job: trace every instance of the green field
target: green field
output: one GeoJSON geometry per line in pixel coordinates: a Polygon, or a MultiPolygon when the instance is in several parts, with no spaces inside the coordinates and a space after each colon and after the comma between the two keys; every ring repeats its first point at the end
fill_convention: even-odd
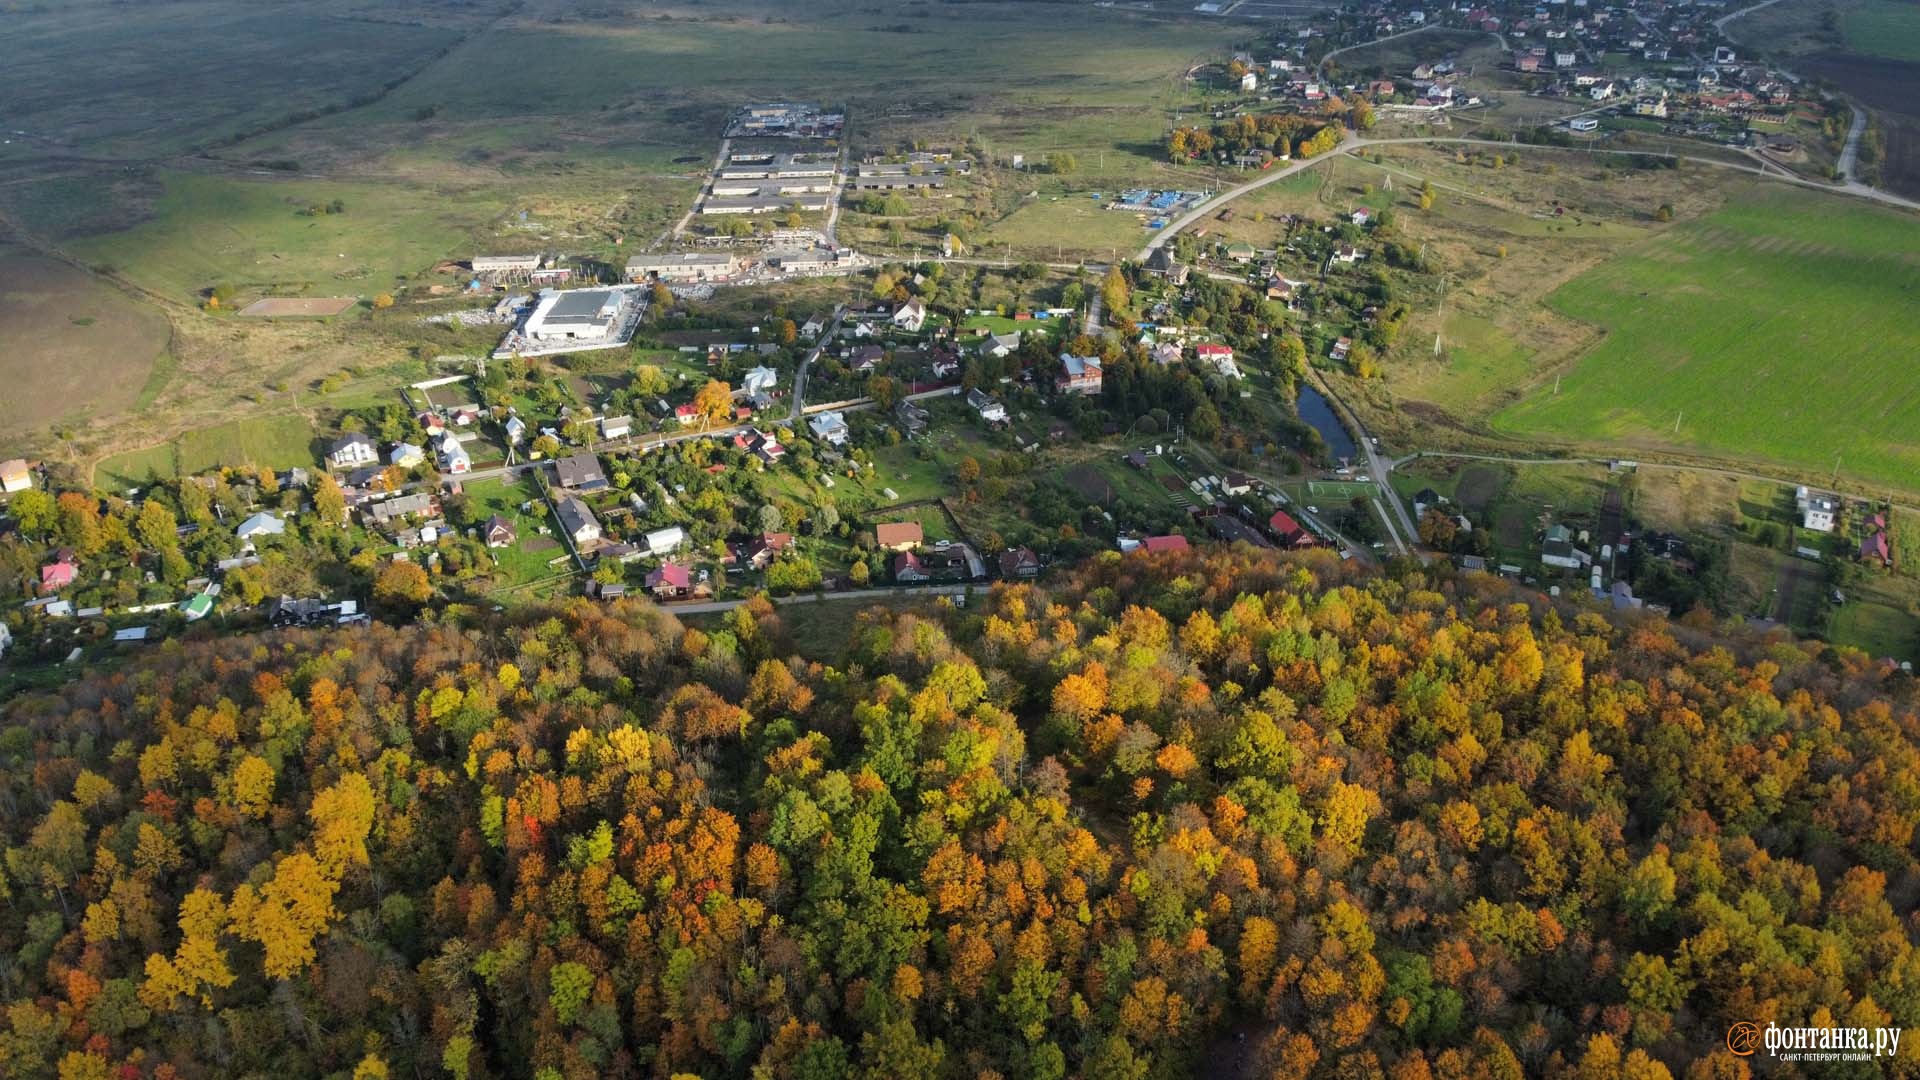
{"type": "Polygon", "coordinates": [[[31,149],[84,147],[97,152],[156,153],[250,131],[296,114],[342,106],[377,93],[382,85],[427,61],[459,37],[461,19],[446,19],[442,26],[360,17],[367,6],[320,0],[289,7],[206,3],[130,4],[75,0],[60,4],[10,5],[6,13],[8,55],[0,70],[0,100],[7,103],[7,128],[27,131],[31,149]]]}
{"type": "Polygon", "coordinates": [[[424,190],[404,184],[269,181],[180,173],[164,175],[165,193],[154,206],[152,218],[127,232],[79,241],[71,246],[81,257],[116,264],[130,279],[180,300],[220,282],[234,284],[244,297],[263,293],[322,296],[370,294],[391,289],[399,277],[419,272],[443,257],[468,254],[462,243],[505,207],[500,196],[462,191],[424,190]],[[300,210],[338,200],[344,212],[306,216],[300,210]]]}
{"type": "Polygon", "coordinates": [[[1824,472],[1840,457],[1842,477],[1912,489],[1920,484],[1920,380],[1911,360],[1920,338],[1912,323],[1913,296],[1920,287],[1920,218],[1807,192],[1774,189],[1742,197],[1716,213],[1654,238],[1574,279],[1548,298],[1558,312],[1603,327],[1606,336],[1555,385],[1547,381],[1493,419],[1496,429],[1515,435],[1649,448],[1672,447],[1824,472]]]}
{"type": "Polygon", "coordinates": [[[1849,603],[1833,614],[1829,632],[1834,643],[1859,648],[1873,656],[1912,659],[1920,658],[1920,620],[1902,610],[1877,603],[1849,603]]]}
{"type": "Polygon", "coordinates": [[[1849,48],[1864,54],[1920,63],[1920,5],[1906,0],[1859,0],[1844,11],[1842,24],[1845,41],[1849,48]]]}
{"type": "Polygon", "coordinates": [[[297,415],[277,415],[238,420],[215,426],[192,430],[167,443],[106,458],[96,468],[96,482],[107,488],[142,486],[153,476],[164,478],[189,475],[224,466],[252,466],[273,468],[314,467],[318,464],[315,449],[316,433],[307,418],[297,415]]]}

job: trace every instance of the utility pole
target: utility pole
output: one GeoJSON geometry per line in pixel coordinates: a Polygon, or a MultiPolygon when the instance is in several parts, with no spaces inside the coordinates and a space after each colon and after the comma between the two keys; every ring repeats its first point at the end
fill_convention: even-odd
{"type": "Polygon", "coordinates": [[[1676,436],[1680,428],[1681,420],[1684,414],[1683,409],[1682,411],[1677,412],[1673,432],[1676,436]]]}
{"type": "Polygon", "coordinates": [[[1433,352],[1436,357],[1440,356],[1442,352],[1442,338],[1444,327],[1446,291],[1448,282],[1447,276],[1443,275],[1441,295],[1439,310],[1439,320],[1437,325],[1433,352]]]}

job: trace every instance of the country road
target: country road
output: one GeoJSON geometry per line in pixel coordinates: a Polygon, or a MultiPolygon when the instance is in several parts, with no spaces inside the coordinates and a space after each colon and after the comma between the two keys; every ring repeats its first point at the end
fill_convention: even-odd
{"type": "MultiPolygon", "coordinates": [[[[1421,459],[1430,458],[1541,466],[1571,466],[1610,465],[1621,458],[1567,457],[1542,457],[1495,455],[1439,450],[1422,450],[1391,460],[1388,464],[1390,468],[1396,468],[1421,459]]],[[[1719,466],[1647,461],[1636,461],[1634,468],[1641,470],[1662,470],[1716,475],[1736,479],[1757,481],[1788,487],[1797,487],[1803,482],[1740,469],[1719,466]]],[[[1891,502],[1893,508],[1909,513],[1920,514],[1920,506],[1891,502]]],[[[1868,494],[1875,498],[1885,498],[1885,494],[1876,490],[1868,494]]]]}
{"type": "MultiPolygon", "coordinates": [[[[1515,149],[1640,156],[1686,161],[1735,171],[1826,192],[1869,199],[1905,209],[1920,210],[1920,203],[1854,181],[1838,186],[1776,172],[1763,165],[1748,166],[1702,156],[1630,149],[1564,147],[1464,137],[1412,137],[1377,139],[1351,135],[1339,147],[1324,154],[1293,162],[1210,198],[1158,231],[1139,252],[1136,261],[1143,262],[1185,229],[1247,194],[1337,157],[1373,146],[1434,144],[1490,146],[1515,149]]],[[[1864,115],[1856,109],[1856,123],[1864,124],[1864,115]]]]}
{"type": "MultiPolygon", "coordinates": [[[[808,594],[769,598],[774,605],[784,606],[808,603],[850,600],[868,600],[902,596],[919,596],[962,595],[970,588],[988,588],[989,582],[975,585],[961,584],[898,588],[873,588],[834,593],[808,594]]],[[[727,611],[748,603],[747,599],[657,604],[661,609],[676,614],[703,614],[727,611]]]]}

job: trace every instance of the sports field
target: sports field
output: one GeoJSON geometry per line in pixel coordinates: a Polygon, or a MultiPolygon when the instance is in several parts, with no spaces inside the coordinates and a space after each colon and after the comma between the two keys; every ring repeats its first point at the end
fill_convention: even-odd
{"type": "Polygon", "coordinates": [[[1645,448],[1670,447],[1826,472],[1839,456],[1842,477],[1912,490],[1920,487],[1920,373],[1911,362],[1920,341],[1911,313],[1920,290],[1920,218],[1809,192],[1771,188],[1744,195],[1717,212],[1649,240],[1566,283],[1548,298],[1555,311],[1602,328],[1604,339],[1565,372],[1557,391],[1548,380],[1493,418],[1495,427],[1512,435],[1645,448]]]}

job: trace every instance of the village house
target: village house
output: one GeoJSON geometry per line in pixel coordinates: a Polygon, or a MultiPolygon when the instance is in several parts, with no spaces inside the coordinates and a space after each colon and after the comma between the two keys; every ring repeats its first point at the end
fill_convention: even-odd
{"type": "Polygon", "coordinates": [[[1087,395],[1100,393],[1102,384],[1102,371],[1100,358],[1091,356],[1083,357],[1069,353],[1062,356],[1063,371],[1056,384],[1058,392],[1087,395]]]}
{"type": "Polygon", "coordinates": [[[1316,538],[1299,524],[1297,520],[1284,510],[1273,512],[1268,521],[1268,532],[1283,549],[1296,550],[1312,547],[1317,544],[1316,538]]]}
{"type": "Polygon", "coordinates": [[[1336,340],[1330,350],[1329,355],[1330,359],[1343,362],[1347,359],[1352,347],[1352,339],[1343,336],[1336,340]]]}
{"type": "Polygon", "coordinates": [[[893,572],[895,581],[899,583],[916,583],[928,581],[932,576],[915,552],[909,550],[899,553],[893,561],[893,572]]]}
{"type": "Polygon", "coordinates": [[[578,498],[568,495],[556,502],[555,511],[563,531],[578,549],[598,544],[602,535],[600,524],[589,506],[578,498]]]}
{"type": "Polygon", "coordinates": [[[924,533],[921,525],[916,522],[891,522],[878,524],[875,528],[875,536],[876,544],[880,549],[895,552],[907,552],[919,546],[924,542],[924,533]]]}
{"type": "Polygon", "coordinates": [[[633,421],[630,415],[603,417],[600,421],[601,434],[603,439],[623,439],[628,437],[632,434],[633,421]]]}
{"type": "Polygon", "coordinates": [[[57,556],[55,561],[41,567],[40,592],[51,593],[72,584],[76,577],[78,568],[71,554],[64,551],[57,556]]]}
{"type": "Polygon", "coordinates": [[[1158,553],[1190,550],[1190,545],[1185,536],[1177,534],[1150,536],[1141,541],[1141,548],[1150,553],[1158,553]]]}
{"type": "Polygon", "coordinates": [[[741,566],[755,570],[765,570],[778,555],[790,549],[794,541],[792,533],[764,533],[759,536],[728,546],[728,560],[741,566]]]}
{"type": "Polygon", "coordinates": [[[978,350],[982,357],[993,359],[1005,358],[1017,350],[1021,340],[1021,332],[1016,331],[1003,334],[989,334],[979,343],[978,350]]]}
{"type": "Polygon", "coordinates": [[[583,451],[555,461],[556,482],[563,488],[575,491],[592,491],[606,488],[608,481],[597,456],[583,451]]]}
{"type": "Polygon", "coordinates": [[[645,586],[656,599],[674,599],[686,596],[691,590],[691,573],[689,569],[670,562],[664,562],[658,568],[646,575],[645,586]]]}
{"type": "Polygon", "coordinates": [[[435,505],[432,496],[423,492],[412,493],[365,504],[361,510],[362,515],[371,523],[384,526],[407,517],[429,515],[435,512],[435,505]]]}
{"type": "Polygon", "coordinates": [[[265,535],[283,535],[287,527],[285,521],[270,512],[263,511],[254,514],[243,521],[236,529],[236,537],[243,540],[265,535]]]}
{"type": "Polygon", "coordinates": [[[909,300],[892,314],[891,323],[896,328],[911,333],[918,333],[924,326],[927,315],[924,305],[920,299],[914,298],[909,300]]]}
{"type": "Polygon", "coordinates": [[[1796,489],[1796,506],[1801,516],[1801,527],[1812,531],[1828,533],[1833,531],[1840,504],[1836,496],[1826,493],[1812,490],[1803,485],[1796,489]]]}
{"type": "Polygon", "coordinates": [[[422,464],[425,460],[425,452],[423,448],[407,442],[399,442],[389,451],[389,463],[400,468],[411,468],[422,464]]]}
{"type": "Polygon", "coordinates": [[[362,433],[355,432],[344,435],[334,442],[327,455],[327,462],[331,468],[346,469],[375,464],[379,459],[379,454],[374,441],[362,433]]]}
{"type": "Polygon", "coordinates": [[[855,372],[864,373],[874,371],[885,359],[885,348],[876,344],[858,346],[849,353],[848,366],[855,372]]]}
{"type": "Polygon", "coordinates": [[[1008,418],[1004,405],[993,397],[976,388],[968,391],[966,398],[967,403],[983,421],[992,424],[1006,423],[1008,418]]]}
{"type": "Polygon", "coordinates": [[[999,570],[1003,579],[1026,579],[1038,576],[1041,569],[1041,564],[1038,556],[1031,548],[1024,546],[1007,549],[999,558],[999,570]]]}
{"type": "Polygon", "coordinates": [[[513,525],[501,515],[495,514],[486,521],[482,528],[482,538],[488,548],[503,548],[512,546],[517,540],[517,532],[513,525]]]}
{"type": "Polygon", "coordinates": [[[30,489],[33,485],[32,475],[26,460],[15,458],[0,463],[0,493],[10,494],[30,489]]]}
{"type": "Polygon", "coordinates": [[[830,411],[817,414],[808,419],[808,424],[816,438],[835,446],[844,445],[849,437],[849,430],[843,413],[838,411],[830,411]]]}
{"type": "Polygon", "coordinates": [[[438,448],[438,464],[440,472],[450,475],[461,475],[471,471],[471,458],[464,446],[450,431],[441,436],[438,448]]]}
{"type": "Polygon", "coordinates": [[[509,446],[517,446],[524,440],[527,427],[526,423],[517,415],[510,415],[504,425],[504,429],[506,440],[509,446]]]}
{"type": "Polygon", "coordinates": [[[919,406],[912,401],[904,398],[897,403],[894,411],[895,419],[905,434],[910,436],[920,434],[926,430],[930,422],[930,414],[928,410],[919,406]]]}
{"type": "Polygon", "coordinates": [[[1174,286],[1184,286],[1187,282],[1190,272],[1190,268],[1176,259],[1170,246],[1163,245],[1154,249],[1144,267],[1151,274],[1164,279],[1174,286]]]}

